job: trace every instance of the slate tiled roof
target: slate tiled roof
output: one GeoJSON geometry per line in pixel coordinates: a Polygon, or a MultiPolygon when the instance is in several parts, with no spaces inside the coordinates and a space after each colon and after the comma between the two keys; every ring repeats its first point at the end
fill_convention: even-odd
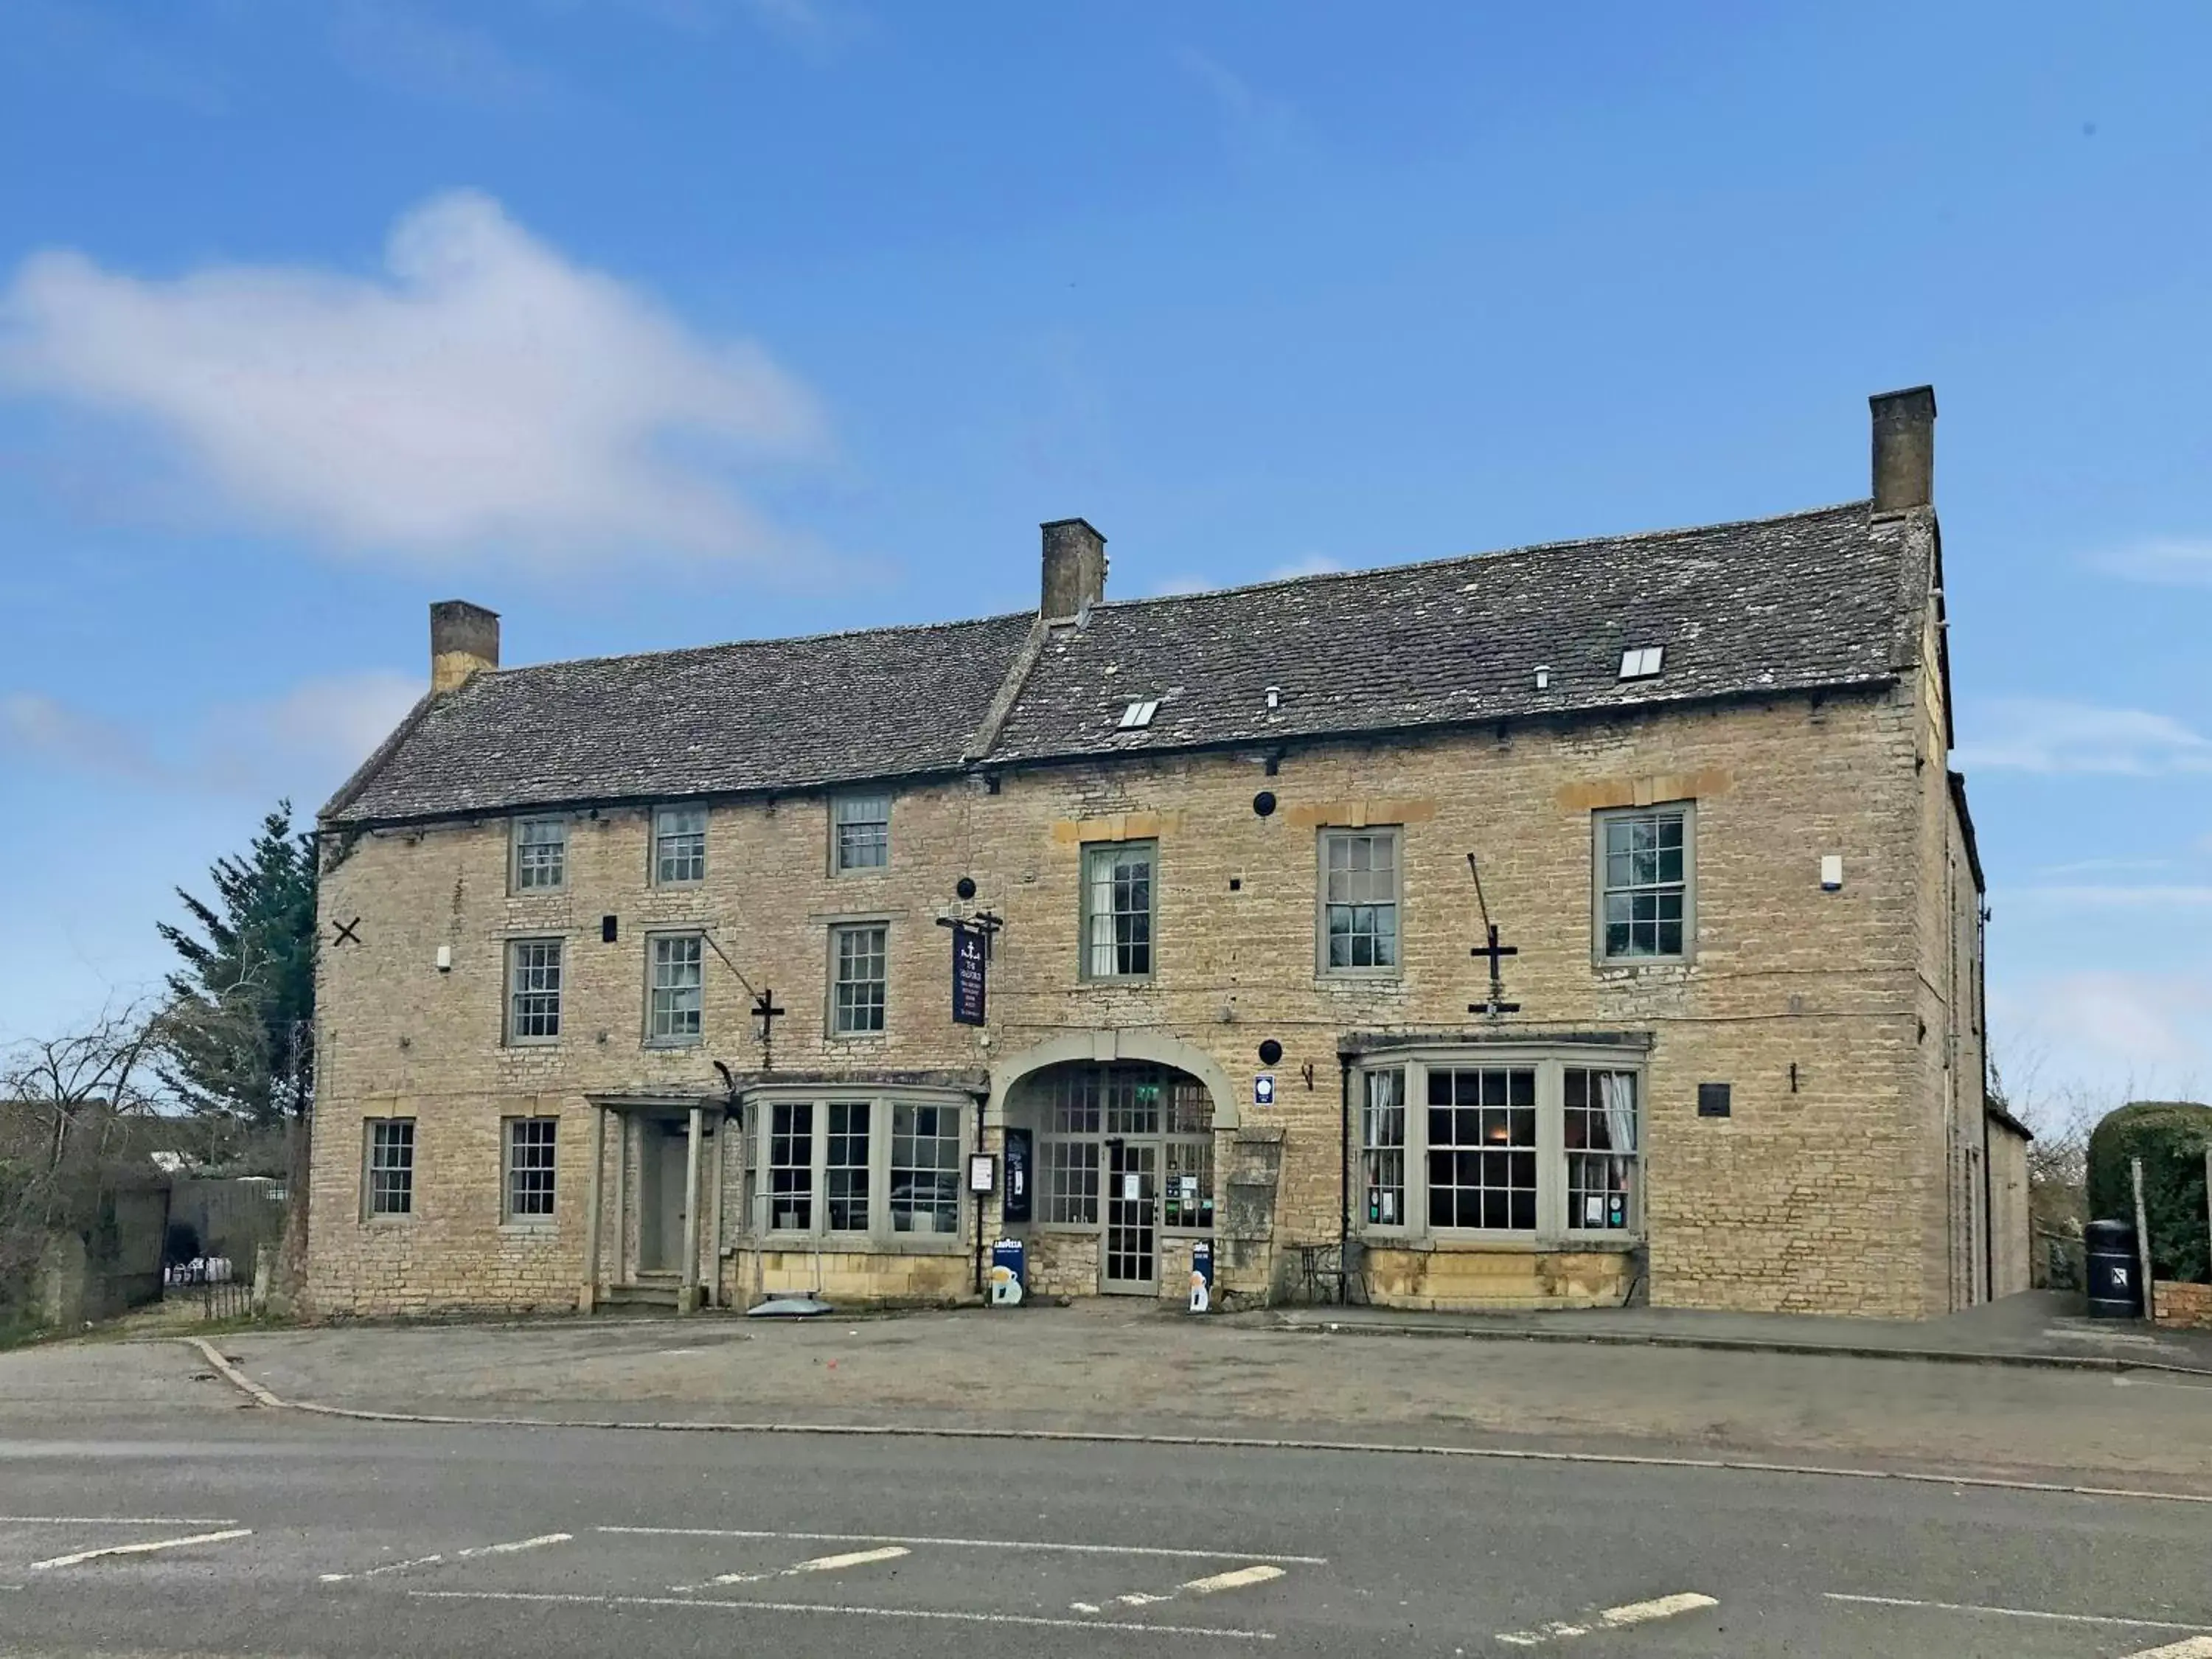
{"type": "Polygon", "coordinates": [[[343,790],[325,814],[344,823],[465,815],[526,805],[757,790],[927,773],[956,767],[1031,625],[1028,616],[1012,616],[933,626],[888,629],[535,665],[483,673],[417,711],[417,723],[343,790]]]}
{"type": "MultiPolygon", "coordinates": [[[[1926,515],[1877,518],[1861,502],[1747,523],[1583,541],[1094,607],[1082,624],[1053,629],[987,750],[991,763],[1348,734],[1881,682],[1910,661],[1932,551],[1926,515]],[[1663,646],[1664,672],[1656,679],[1620,680],[1623,649],[1663,646]],[[1150,727],[1123,733],[1117,722],[1130,701],[1161,699],[1150,727]]],[[[928,627],[880,629],[484,672],[421,709],[325,811],[337,822],[396,821],[567,803],[808,787],[950,770],[961,765],[1021,655],[1034,618],[1014,616],[928,627]]]]}
{"type": "Polygon", "coordinates": [[[991,753],[1001,760],[1363,732],[1865,681],[1886,677],[1895,663],[1905,520],[1874,518],[1864,503],[1757,521],[1533,548],[1095,608],[1086,628],[1059,631],[1048,646],[991,753]],[[1654,681],[1619,678],[1625,648],[1663,646],[1663,672],[1654,681]],[[1115,723],[1130,700],[1164,699],[1148,730],[1122,734],[1115,723]],[[1263,693],[1277,685],[1281,702],[1271,719],[1263,693]],[[1549,689],[1535,690],[1533,670],[1549,668],[1549,689]]]}

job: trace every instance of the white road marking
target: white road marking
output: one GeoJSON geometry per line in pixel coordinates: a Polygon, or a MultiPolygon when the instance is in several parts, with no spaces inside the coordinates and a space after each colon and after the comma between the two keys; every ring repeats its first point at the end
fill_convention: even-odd
{"type": "Polygon", "coordinates": [[[60,1525],[167,1527],[195,1526],[222,1528],[235,1525],[234,1518],[192,1517],[58,1516],[0,1516],[0,1525],[60,1525]]]}
{"type": "Polygon", "coordinates": [[[1235,1560],[1309,1565],[1327,1565],[1328,1558],[1245,1551],[1210,1550],[1012,1540],[834,1534],[697,1528],[601,1526],[595,1530],[608,1534],[657,1537],[681,1537],[942,1547],[1134,1556],[1200,1561],[1235,1560]]]}
{"type": "Polygon", "coordinates": [[[1219,1593],[1269,1581],[1284,1577],[1284,1568],[1263,1563],[1185,1582],[1179,1588],[1182,1592],[1201,1595],[1219,1593]]]}
{"type": "Polygon", "coordinates": [[[1709,1595],[1693,1592],[1679,1594],[1607,1609],[1598,1614],[1599,1621],[1608,1627],[1629,1626],[1677,1616],[1717,1605],[1717,1599],[1709,1595]]]}
{"type": "MultiPolygon", "coordinates": [[[[905,1547],[894,1546],[864,1551],[819,1557],[783,1568],[765,1572],[723,1574],[708,1581],[708,1587],[768,1582],[775,1579],[836,1571],[904,1558],[912,1553],[905,1547]]],[[[672,1586],[678,1591],[708,1586],[672,1586]]]]}
{"type": "Polygon", "coordinates": [[[68,1567],[98,1559],[150,1553],[198,1545],[228,1541],[252,1535],[251,1528],[233,1528],[175,1538],[93,1548],[32,1563],[28,1570],[33,1571],[68,1567]]]}
{"type": "MultiPolygon", "coordinates": [[[[1117,1605],[1136,1607],[1163,1604],[1182,1594],[1207,1595],[1267,1582],[1285,1576],[1285,1568],[1271,1564],[1258,1564],[1184,1582],[1167,1593],[1129,1592],[1113,1598],[1117,1605]]],[[[1071,1603],[1071,1611],[1097,1613],[1100,1609],[1088,1603],[1071,1603]]]]}
{"type": "Polygon", "coordinates": [[[2212,1659],[2212,1637],[2194,1636],[2176,1643],[2130,1655],[2127,1659],[2212,1659]]]}
{"type": "Polygon", "coordinates": [[[2055,1622],[2212,1634],[2212,1626],[2185,1622],[2104,1615],[2063,1613],[1994,1606],[1830,1592],[1823,1599],[1841,1603],[2011,1617],[2055,1622]]]}
{"type": "Polygon", "coordinates": [[[1588,1616],[1584,1622],[1553,1621],[1533,1630],[1498,1633],[1497,1640],[1515,1647],[1535,1647],[1549,1642],[1582,1637],[1598,1630],[1632,1627],[1719,1605],[1714,1597],[1698,1593],[1687,1592],[1613,1607],[1588,1616]]]}
{"type": "MultiPolygon", "coordinates": [[[[556,1533],[515,1541],[468,1547],[453,1552],[451,1558],[455,1560],[509,1553],[570,1541],[574,1534],[556,1533]]],[[[383,1576],[438,1564],[449,1558],[441,1553],[369,1568],[356,1573],[325,1573],[319,1575],[319,1582],[329,1583],[383,1576]]]]}
{"type": "Polygon", "coordinates": [[[1273,1632],[1231,1627],[1212,1627],[1069,1619],[1013,1613],[874,1607],[756,1600],[542,1592],[437,1590],[411,1590],[406,1594],[418,1599],[477,1600],[612,1607],[706,1608],[1092,1631],[1107,1630],[1133,1633],[1210,1638],[1265,1642],[1275,1639],[1273,1632]]]}

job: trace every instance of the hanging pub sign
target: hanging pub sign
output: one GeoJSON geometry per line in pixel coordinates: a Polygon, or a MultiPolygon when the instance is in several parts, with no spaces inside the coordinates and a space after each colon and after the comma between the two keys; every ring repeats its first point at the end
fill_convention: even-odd
{"type": "Polygon", "coordinates": [[[987,936],[983,930],[963,921],[952,925],[952,1017],[954,1023],[981,1026],[986,1023],[987,992],[987,936]]]}

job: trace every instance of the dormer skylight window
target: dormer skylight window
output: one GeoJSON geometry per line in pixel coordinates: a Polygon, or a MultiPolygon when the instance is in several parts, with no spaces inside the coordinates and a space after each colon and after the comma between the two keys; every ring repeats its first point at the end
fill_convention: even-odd
{"type": "Polygon", "coordinates": [[[1623,680],[1646,678],[1658,677],[1662,672],[1663,647],[1625,649],[1622,654],[1619,678],[1623,680]]]}
{"type": "Polygon", "coordinates": [[[1127,705],[1119,722],[1119,729],[1126,731],[1140,729],[1149,726],[1159,706],[1159,699],[1132,701],[1127,705]]]}

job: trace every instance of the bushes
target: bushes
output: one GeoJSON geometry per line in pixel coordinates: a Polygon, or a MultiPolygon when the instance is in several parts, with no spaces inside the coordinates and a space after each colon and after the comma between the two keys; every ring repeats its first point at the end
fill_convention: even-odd
{"type": "Polygon", "coordinates": [[[2143,1161],[2145,1203],[2154,1274],[2160,1279],[2212,1283],[2212,1240],[2208,1240],[2205,1153],[2212,1145],[2212,1105],[2180,1102],[2137,1102],[2110,1112],[2090,1133],[2087,1164],[2088,1206],[2094,1218],[2135,1220],[2130,1160],[2139,1157],[2143,1161]]]}

